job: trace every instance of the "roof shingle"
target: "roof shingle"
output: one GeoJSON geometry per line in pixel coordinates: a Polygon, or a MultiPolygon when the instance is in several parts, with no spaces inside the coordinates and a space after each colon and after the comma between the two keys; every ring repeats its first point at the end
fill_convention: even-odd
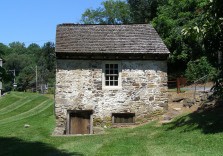
{"type": "Polygon", "coordinates": [[[148,24],[142,24],[120,25],[91,25],[69,24],[61,24],[57,26],[56,35],[56,52],[63,53],[63,52],[70,53],[139,53],[162,54],[168,54],[169,52],[167,48],[158,34],[153,27],[148,24]]]}

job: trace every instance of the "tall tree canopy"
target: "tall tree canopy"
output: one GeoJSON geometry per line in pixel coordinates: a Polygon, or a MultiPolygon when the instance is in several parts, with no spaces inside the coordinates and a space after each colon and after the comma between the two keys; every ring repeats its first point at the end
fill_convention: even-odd
{"type": "Polygon", "coordinates": [[[125,1],[119,0],[109,0],[102,2],[102,7],[98,7],[97,9],[87,9],[82,15],[82,17],[81,22],[85,24],[124,24],[131,23],[130,10],[129,6],[125,1]]]}
{"type": "Polygon", "coordinates": [[[16,42],[14,42],[9,44],[9,46],[3,45],[5,44],[0,44],[0,49],[3,53],[2,58],[3,56],[4,62],[5,61],[3,65],[5,69],[5,70],[0,69],[0,77],[4,74],[9,76],[10,77],[9,82],[4,81],[6,82],[3,83],[4,89],[6,91],[12,89],[14,81],[14,77],[13,75],[15,70],[15,81],[17,85],[16,90],[22,91],[33,88],[36,88],[36,65],[38,70],[37,72],[38,74],[37,80],[38,78],[38,87],[43,84],[49,84],[53,85],[55,80],[55,48],[54,43],[49,42],[45,43],[43,47],[41,47],[37,44],[33,43],[26,47],[24,43],[16,42]]]}
{"type": "Polygon", "coordinates": [[[157,11],[158,5],[159,5],[163,4],[165,0],[133,0],[127,0],[128,4],[130,5],[131,17],[133,18],[133,22],[136,23],[149,23],[153,18],[157,16],[157,11]]]}
{"type": "Polygon", "coordinates": [[[41,54],[37,63],[39,70],[38,68],[39,74],[39,82],[42,84],[53,83],[55,81],[55,77],[56,61],[55,51],[55,47],[54,43],[50,42],[46,42],[48,43],[45,43],[43,47],[42,46],[41,54]]]}
{"type": "Polygon", "coordinates": [[[186,37],[182,35],[182,30],[187,26],[191,26],[195,23],[200,19],[202,7],[202,3],[207,0],[196,1],[198,0],[180,0],[182,1],[174,0],[168,0],[166,4],[158,7],[157,17],[153,19],[153,24],[161,37],[162,37],[164,41],[171,53],[169,60],[169,72],[177,72],[175,71],[183,72],[186,68],[187,63],[190,59],[194,60],[204,55],[204,49],[200,43],[201,41],[191,37],[186,37]],[[176,68],[179,67],[179,69],[176,68]]]}
{"type": "Polygon", "coordinates": [[[220,50],[222,53],[223,47],[223,13],[222,8],[223,10],[223,4],[221,0],[214,0],[212,1],[207,1],[201,4],[203,5],[202,10],[200,10],[200,14],[199,18],[200,19],[195,22],[192,23],[192,25],[186,25],[182,31],[184,37],[187,37],[191,39],[200,40],[200,44],[204,47],[205,53],[205,54],[214,65],[218,65],[218,55],[220,50]]]}

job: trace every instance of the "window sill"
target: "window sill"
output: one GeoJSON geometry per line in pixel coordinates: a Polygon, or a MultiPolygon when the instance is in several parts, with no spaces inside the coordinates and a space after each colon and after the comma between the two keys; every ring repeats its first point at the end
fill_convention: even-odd
{"type": "Polygon", "coordinates": [[[103,89],[101,90],[121,90],[122,88],[123,87],[115,86],[105,86],[101,88],[103,89]]]}

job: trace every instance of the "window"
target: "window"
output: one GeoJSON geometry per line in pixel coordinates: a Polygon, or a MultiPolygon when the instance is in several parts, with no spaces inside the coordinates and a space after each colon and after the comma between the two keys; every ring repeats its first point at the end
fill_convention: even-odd
{"type": "Polygon", "coordinates": [[[135,123],[135,113],[112,113],[112,118],[113,124],[130,124],[135,123]]]}
{"type": "Polygon", "coordinates": [[[120,64],[117,62],[106,62],[105,64],[104,62],[103,79],[103,88],[114,89],[120,88],[121,86],[120,69],[120,64]]]}
{"type": "Polygon", "coordinates": [[[119,77],[118,68],[118,64],[105,64],[105,86],[118,86],[118,75],[119,77]]]}

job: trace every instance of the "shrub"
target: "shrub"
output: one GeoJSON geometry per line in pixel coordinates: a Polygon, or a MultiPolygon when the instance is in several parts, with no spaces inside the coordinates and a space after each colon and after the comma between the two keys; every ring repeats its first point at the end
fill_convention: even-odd
{"type": "Polygon", "coordinates": [[[201,57],[201,58],[195,61],[190,61],[188,62],[186,71],[185,75],[189,82],[190,81],[194,81],[206,75],[208,75],[208,79],[212,79],[211,80],[217,75],[217,69],[215,68],[208,62],[206,57],[201,57]]]}

